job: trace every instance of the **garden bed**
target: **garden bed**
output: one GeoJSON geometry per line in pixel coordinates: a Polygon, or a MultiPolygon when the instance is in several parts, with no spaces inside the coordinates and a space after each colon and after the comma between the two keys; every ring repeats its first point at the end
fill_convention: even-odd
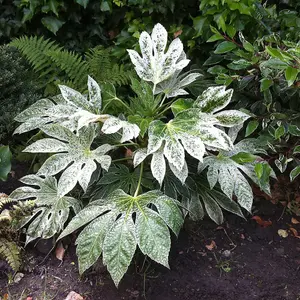
{"type": "MultiPolygon", "coordinates": [[[[20,282],[7,286],[7,278],[1,273],[0,288],[1,297],[9,291],[12,299],[25,299],[28,295],[35,299],[52,299],[63,300],[72,289],[87,299],[115,300],[122,299],[188,300],[199,299],[241,299],[245,300],[262,299],[268,300],[291,299],[299,299],[300,295],[299,279],[300,257],[300,240],[289,231],[290,226],[300,231],[300,224],[292,224],[291,220],[292,216],[286,213],[282,215],[283,207],[261,199],[256,199],[254,210],[265,221],[272,221],[271,226],[263,227],[249,217],[247,221],[233,215],[226,215],[227,220],[221,227],[208,220],[198,223],[187,223],[177,240],[173,239],[173,246],[170,257],[170,271],[164,268],[144,260],[139,254],[117,289],[103,266],[99,264],[84,277],[79,278],[75,249],[72,242],[65,254],[63,263],[59,261],[53,253],[47,257],[31,246],[25,257],[27,271],[22,271],[24,275],[20,282]],[[285,238],[278,236],[278,229],[287,230],[289,236],[285,238]]],[[[27,171],[26,166],[15,168],[15,177],[0,186],[3,192],[8,192],[17,185],[17,178],[27,171]]]]}

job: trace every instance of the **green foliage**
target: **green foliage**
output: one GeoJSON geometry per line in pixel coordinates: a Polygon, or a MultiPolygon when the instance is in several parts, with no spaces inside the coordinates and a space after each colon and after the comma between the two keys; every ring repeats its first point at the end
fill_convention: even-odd
{"type": "Polygon", "coordinates": [[[21,263],[21,249],[17,242],[18,238],[18,234],[16,226],[21,217],[30,212],[33,206],[32,201],[23,202],[19,202],[12,199],[4,194],[0,194],[0,258],[5,260],[14,272],[16,272],[20,269],[21,263]]]}
{"type": "Polygon", "coordinates": [[[1,92],[0,97],[0,141],[7,143],[9,142],[9,138],[15,127],[14,119],[17,114],[32,104],[41,97],[38,91],[38,86],[37,81],[34,77],[32,71],[29,70],[30,67],[17,50],[8,46],[0,46],[0,88],[1,92]]]}
{"type": "Polygon", "coordinates": [[[28,37],[24,36],[11,42],[10,45],[19,49],[43,81],[46,87],[46,94],[55,94],[57,90],[57,84],[62,84],[64,83],[83,91],[85,90],[85,85],[88,75],[92,75],[98,82],[108,82],[119,85],[128,83],[131,72],[125,71],[123,65],[120,66],[113,61],[109,50],[105,50],[100,46],[93,48],[86,53],[84,57],[74,52],[65,50],[53,41],[47,40],[42,37],[28,37]]]}
{"type": "Polygon", "coordinates": [[[5,180],[7,179],[7,176],[11,169],[11,159],[12,155],[8,146],[0,146],[0,180],[4,181],[5,180]]]}
{"type": "MultiPolygon", "coordinates": [[[[17,189],[10,195],[15,201],[33,198],[37,207],[23,224],[27,226],[27,242],[40,238],[48,238],[59,234],[61,238],[83,227],[76,241],[80,273],[84,272],[98,260],[101,256],[117,286],[128,268],[138,245],[140,251],[155,261],[167,267],[170,248],[170,230],[178,234],[186,215],[190,214],[192,219],[201,219],[206,214],[217,223],[223,222],[222,208],[243,217],[241,206],[251,212],[252,196],[250,185],[239,169],[264,190],[268,190],[268,181],[271,171],[265,176],[259,172],[261,180],[255,178],[255,160],[261,158],[255,155],[258,151],[252,139],[233,144],[239,130],[250,115],[236,109],[224,110],[232,100],[233,90],[220,86],[208,87],[195,100],[176,97],[188,95],[187,89],[201,74],[194,72],[180,73],[189,63],[180,40],[175,38],[169,45],[167,32],[161,24],[156,24],[150,36],[146,31],[141,33],[139,40],[141,55],[136,50],[127,50],[140,80],[132,79],[132,92],[119,99],[112,83],[99,85],[92,77],[88,76],[88,92],[83,94],[67,86],[59,85],[60,95],[51,99],[42,99],[18,115],[16,119],[22,123],[14,133],[26,132],[39,128],[47,137],[34,142],[23,151],[34,153],[54,153],[43,164],[36,175],[29,175],[22,178],[22,183],[40,188],[22,187],[17,189]],[[227,188],[221,178],[224,172],[229,172],[227,166],[217,165],[216,152],[226,157],[234,185],[227,188]],[[80,201],[67,195],[76,189],[77,184],[81,187],[89,204],[80,211],[80,201]],[[207,161],[211,160],[207,174],[196,175],[195,165],[199,162],[207,167],[207,161]],[[71,216],[71,207],[75,215],[64,230],[64,225],[71,216]],[[206,175],[210,186],[206,185],[202,177],[206,175]],[[238,202],[232,199],[233,191],[238,198],[238,202]],[[219,173],[216,180],[210,175],[219,173]],[[218,180],[222,191],[215,185],[218,180]]],[[[70,72],[74,69],[64,69],[70,72]]]]}

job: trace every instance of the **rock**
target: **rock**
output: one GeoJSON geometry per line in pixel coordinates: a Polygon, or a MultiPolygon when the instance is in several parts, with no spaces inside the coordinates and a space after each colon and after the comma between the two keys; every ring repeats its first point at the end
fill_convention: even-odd
{"type": "Polygon", "coordinates": [[[66,300],[83,300],[83,297],[77,293],[73,291],[71,291],[67,296],[65,299],[66,300]]]}
{"type": "Polygon", "coordinates": [[[227,258],[229,258],[231,255],[231,251],[230,250],[226,250],[222,252],[222,255],[227,258]]]}
{"type": "Polygon", "coordinates": [[[15,274],[14,279],[13,278],[14,283],[19,283],[24,276],[24,274],[19,272],[15,274]]]}

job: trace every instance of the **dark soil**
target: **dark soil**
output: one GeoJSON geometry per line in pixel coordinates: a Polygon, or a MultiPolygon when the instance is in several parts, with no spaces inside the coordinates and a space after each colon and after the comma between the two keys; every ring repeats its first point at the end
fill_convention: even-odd
{"type": "Polygon", "coordinates": [[[247,221],[232,215],[227,215],[227,220],[221,227],[208,220],[198,223],[187,223],[179,236],[178,240],[174,239],[172,251],[170,257],[170,270],[146,261],[139,254],[117,290],[105,269],[100,263],[83,278],[79,278],[74,246],[70,246],[67,250],[62,264],[53,253],[46,257],[35,248],[31,247],[24,258],[26,270],[21,271],[24,275],[20,282],[7,286],[7,278],[2,274],[0,281],[0,299],[8,291],[11,295],[9,299],[24,299],[28,296],[41,300],[63,300],[69,292],[73,290],[82,295],[85,299],[100,300],[138,299],[159,300],[194,300],[198,299],[223,300],[279,300],[283,299],[292,300],[300,299],[300,239],[294,236],[290,229],[292,227],[300,232],[300,224],[292,224],[291,215],[284,213],[282,217],[283,205],[273,205],[270,201],[262,200],[256,200],[253,211],[264,220],[271,220],[272,224],[267,227],[262,227],[249,217],[247,221]],[[285,238],[278,236],[278,229],[286,229],[289,235],[285,238]],[[211,251],[206,247],[215,245],[211,251]]]}

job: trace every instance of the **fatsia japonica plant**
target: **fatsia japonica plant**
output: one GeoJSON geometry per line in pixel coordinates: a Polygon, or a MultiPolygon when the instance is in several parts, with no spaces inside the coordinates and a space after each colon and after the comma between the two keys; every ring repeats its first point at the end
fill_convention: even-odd
{"type": "Polygon", "coordinates": [[[36,175],[25,176],[21,181],[29,186],[17,188],[11,195],[12,200],[35,199],[36,208],[32,216],[24,221],[27,227],[27,242],[40,238],[56,237],[60,239],[82,228],[76,241],[80,274],[92,266],[102,254],[103,261],[117,286],[128,268],[137,248],[153,260],[167,267],[171,241],[171,231],[177,236],[187,214],[196,220],[203,218],[205,211],[217,224],[223,221],[222,208],[243,217],[241,207],[251,212],[252,194],[247,178],[255,180],[255,160],[243,161],[250,145],[253,150],[248,156],[253,157],[255,148],[252,141],[234,146],[233,141],[225,130],[236,132],[249,117],[246,113],[235,110],[223,110],[230,102],[233,91],[222,86],[208,88],[194,100],[189,98],[186,88],[201,75],[195,72],[180,73],[189,63],[179,39],[173,40],[166,51],[168,41],[167,32],[162,25],[157,24],[150,35],[146,32],[142,33],[139,40],[141,55],[132,50],[128,50],[132,62],[141,81],[133,78],[131,86],[135,96],[130,95],[121,99],[117,96],[115,88],[110,84],[99,86],[92,78],[88,77],[88,95],[83,95],[67,86],[59,86],[61,94],[53,98],[40,100],[17,116],[16,120],[22,123],[16,130],[16,134],[38,129],[47,136],[28,146],[24,151],[34,153],[54,153],[44,163],[36,175]],[[225,184],[222,176],[230,176],[235,179],[225,184]],[[117,111],[121,108],[123,113],[113,116],[110,111],[117,111]],[[222,153],[224,165],[216,163],[222,153]],[[84,191],[83,197],[78,197],[78,187],[84,191]],[[88,199],[89,203],[84,208],[82,199],[88,199]],[[204,170],[208,165],[208,184],[204,170]],[[197,172],[197,163],[201,172],[197,172]],[[237,201],[231,197],[237,195],[237,201]],[[220,187],[216,185],[219,180],[220,187]]]}

